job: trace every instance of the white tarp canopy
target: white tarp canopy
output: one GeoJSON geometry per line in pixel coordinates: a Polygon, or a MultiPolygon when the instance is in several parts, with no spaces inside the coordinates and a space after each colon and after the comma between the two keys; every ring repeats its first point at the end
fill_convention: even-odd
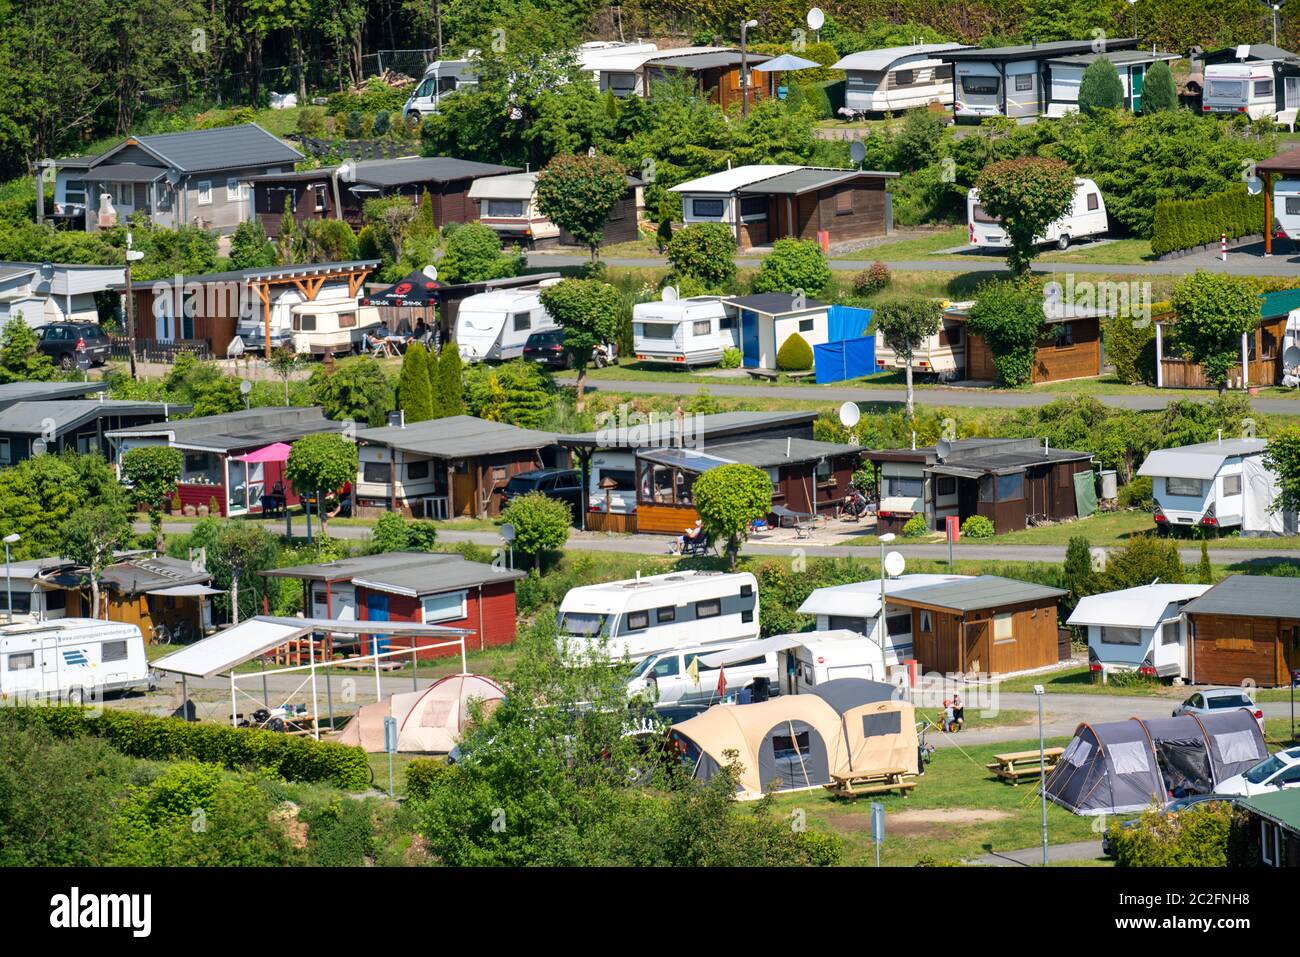
{"type": "Polygon", "coordinates": [[[259,616],[240,623],[155,661],[152,666],[159,671],[195,677],[207,678],[229,671],[286,643],[314,632],[394,635],[451,639],[471,634],[468,630],[441,626],[389,621],[344,621],[328,619],[288,618],[259,616]]]}
{"type": "Polygon", "coordinates": [[[204,597],[223,593],[221,589],[216,589],[206,585],[198,584],[186,584],[171,586],[150,590],[145,593],[151,595],[178,597],[204,597]]]}
{"type": "Polygon", "coordinates": [[[1242,463],[1243,505],[1242,533],[1246,534],[1267,535],[1294,534],[1297,529],[1297,517],[1295,513],[1285,512],[1274,507],[1280,492],[1277,476],[1260,457],[1245,458],[1242,463]]]}
{"type": "Polygon", "coordinates": [[[744,642],[727,650],[699,656],[699,662],[707,667],[728,666],[776,651],[780,651],[801,645],[805,636],[800,634],[787,634],[744,642]]]}
{"type": "Polygon", "coordinates": [[[1161,621],[1166,609],[1171,603],[1190,600],[1203,594],[1211,586],[1200,584],[1177,584],[1156,583],[1148,585],[1083,597],[1067,621],[1069,625],[1088,625],[1104,627],[1155,628],[1161,621]]]}

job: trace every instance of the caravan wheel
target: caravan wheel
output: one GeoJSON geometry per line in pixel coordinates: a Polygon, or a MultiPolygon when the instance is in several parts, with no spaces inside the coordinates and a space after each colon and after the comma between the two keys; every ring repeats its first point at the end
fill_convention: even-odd
{"type": "Polygon", "coordinates": [[[85,694],[84,689],[77,687],[69,690],[67,694],[67,700],[69,705],[74,706],[82,706],[85,702],[85,694]]]}
{"type": "Polygon", "coordinates": [[[1063,251],[1068,249],[1070,244],[1070,236],[1067,234],[1062,234],[1058,239],[1056,245],[1058,250],[1062,250],[1063,251]]]}

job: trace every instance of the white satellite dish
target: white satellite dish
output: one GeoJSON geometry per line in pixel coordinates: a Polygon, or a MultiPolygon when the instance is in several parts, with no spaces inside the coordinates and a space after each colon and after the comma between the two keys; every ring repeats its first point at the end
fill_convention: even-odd
{"type": "Polygon", "coordinates": [[[505,523],[500,526],[500,533],[502,540],[508,543],[515,541],[516,536],[516,532],[513,524],[505,523]]]}
{"type": "Polygon", "coordinates": [[[1251,54],[1251,46],[1248,44],[1241,44],[1236,47],[1235,54],[1236,58],[1243,61],[1249,58],[1251,54]]]}
{"type": "Polygon", "coordinates": [[[951,453],[951,442],[945,438],[940,438],[937,442],[935,447],[936,451],[936,458],[942,463],[951,453]]]}
{"type": "Polygon", "coordinates": [[[842,424],[847,428],[852,429],[861,420],[861,410],[855,402],[850,401],[846,401],[839,407],[839,418],[842,424]]]}
{"type": "Polygon", "coordinates": [[[1288,368],[1300,366],[1300,347],[1293,345],[1285,349],[1283,356],[1283,362],[1284,368],[1288,368]]]}
{"type": "Polygon", "coordinates": [[[436,281],[438,277],[438,270],[432,265],[426,265],[422,270],[422,274],[431,281],[436,281]]]}
{"type": "Polygon", "coordinates": [[[865,160],[866,154],[866,148],[864,143],[860,140],[853,140],[850,145],[850,155],[852,162],[859,165],[865,160]]]}
{"type": "Polygon", "coordinates": [[[1258,195],[1262,190],[1263,186],[1262,179],[1256,176],[1251,176],[1246,179],[1247,190],[1250,195],[1258,195]]]}
{"type": "Polygon", "coordinates": [[[884,563],[884,569],[888,577],[893,578],[900,576],[903,572],[905,568],[905,560],[901,553],[895,551],[891,551],[885,556],[884,563]]]}
{"type": "Polygon", "coordinates": [[[253,390],[253,385],[250,380],[241,380],[239,388],[242,395],[247,396],[253,390]]]}
{"type": "Polygon", "coordinates": [[[679,297],[679,293],[676,287],[671,285],[663,287],[661,294],[662,301],[667,302],[676,301],[679,297]]]}
{"type": "Polygon", "coordinates": [[[810,29],[817,31],[821,29],[825,22],[825,16],[822,10],[817,7],[813,7],[807,12],[806,21],[810,29]]]}

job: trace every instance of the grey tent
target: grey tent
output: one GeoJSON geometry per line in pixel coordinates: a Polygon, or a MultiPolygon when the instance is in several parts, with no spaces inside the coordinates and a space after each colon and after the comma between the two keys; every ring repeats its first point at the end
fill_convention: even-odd
{"type": "Polygon", "coordinates": [[[1263,735],[1253,714],[1245,708],[1236,708],[1231,710],[1194,716],[1205,734],[1215,785],[1248,769],[1266,758],[1268,753],[1263,735]]]}
{"type": "Polygon", "coordinates": [[[838,678],[813,686],[808,693],[816,695],[824,700],[841,715],[848,711],[868,703],[901,699],[900,691],[896,686],[885,682],[877,682],[862,678],[838,678]]]}
{"type": "Polygon", "coordinates": [[[1199,722],[1191,714],[1167,718],[1149,719],[1143,722],[1152,743],[1164,784],[1164,792],[1169,794],[1192,793],[1208,793],[1212,791],[1215,779],[1204,732],[1199,722]]]}

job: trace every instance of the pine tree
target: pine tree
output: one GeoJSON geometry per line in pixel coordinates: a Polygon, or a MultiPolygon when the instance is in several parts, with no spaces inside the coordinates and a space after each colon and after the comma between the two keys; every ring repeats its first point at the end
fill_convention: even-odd
{"type": "Polygon", "coordinates": [[[276,243],[276,252],[279,265],[290,265],[295,264],[299,261],[301,240],[296,219],[294,214],[292,197],[286,195],[276,243]]]}
{"type": "Polygon", "coordinates": [[[1123,105],[1124,99],[1123,87],[1114,64],[1105,58],[1099,58],[1085,69],[1080,85],[1078,100],[1079,109],[1086,114],[1091,114],[1103,109],[1114,109],[1123,105]]]}
{"type": "Polygon", "coordinates": [[[440,386],[440,360],[438,355],[432,348],[427,351],[426,362],[427,375],[429,383],[433,419],[447,416],[445,403],[440,386]]]}
{"type": "Polygon", "coordinates": [[[1071,600],[1076,602],[1081,598],[1093,593],[1095,586],[1095,574],[1093,568],[1090,543],[1086,538],[1079,536],[1069,538],[1063,571],[1063,579],[1064,587],[1071,592],[1071,600]]]}
{"type": "Polygon", "coordinates": [[[1152,65],[1145,75],[1141,97],[1141,109],[1143,114],[1173,110],[1177,108],[1178,102],[1172,73],[1167,63],[1161,61],[1152,65]]]}
{"type": "Polygon", "coordinates": [[[427,353],[423,345],[414,341],[408,347],[404,356],[398,382],[398,406],[403,411],[406,422],[413,423],[423,421],[433,418],[433,405],[432,396],[429,386],[427,353]]]}
{"type": "Polygon", "coordinates": [[[456,416],[464,414],[464,403],[462,373],[462,364],[457,345],[453,342],[445,345],[438,365],[438,392],[443,416],[456,416]]]}
{"type": "Polygon", "coordinates": [[[1206,539],[1201,539],[1200,553],[1200,557],[1198,565],[1198,582],[1202,584],[1209,585],[1213,585],[1213,573],[1206,539]]]}

